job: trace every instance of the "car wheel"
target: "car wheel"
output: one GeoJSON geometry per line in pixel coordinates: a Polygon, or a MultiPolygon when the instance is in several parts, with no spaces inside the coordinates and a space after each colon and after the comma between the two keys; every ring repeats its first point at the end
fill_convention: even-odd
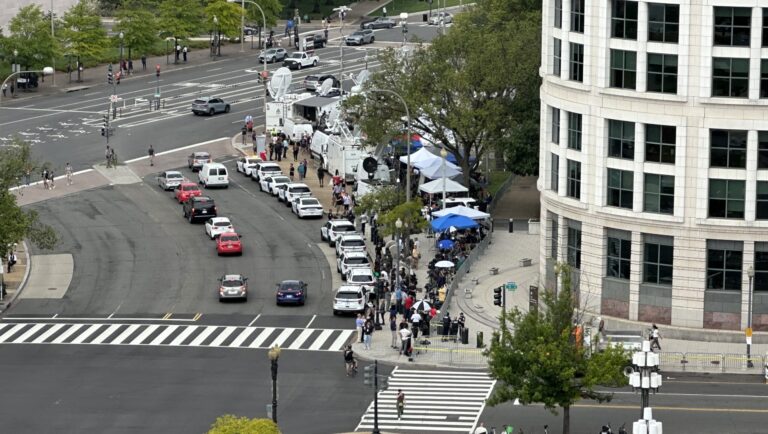
{"type": "Polygon", "coordinates": [[[300,63],[297,64],[297,69],[300,70],[302,69],[302,64],[300,63]]]}
{"type": "Polygon", "coordinates": [[[375,39],[375,37],[372,37],[370,41],[371,44],[374,43],[375,39]]]}
{"type": "Polygon", "coordinates": [[[333,315],[336,316],[338,315],[338,311],[337,310],[333,310],[333,315]]]}
{"type": "Polygon", "coordinates": [[[316,60],[314,61],[313,62],[313,66],[316,67],[318,63],[318,61],[316,60]]]}
{"type": "Polygon", "coordinates": [[[213,116],[215,113],[215,111],[212,107],[209,111],[209,116],[213,116]]]}
{"type": "Polygon", "coordinates": [[[190,224],[192,224],[194,220],[194,216],[193,218],[192,214],[189,214],[188,219],[190,224]]]}
{"type": "Polygon", "coordinates": [[[231,106],[227,105],[226,104],[224,112],[227,113],[231,112],[230,111],[230,107],[231,106]]]}
{"type": "Polygon", "coordinates": [[[344,274],[342,274],[341,277],[342,281],[346,281],[347,279],[346,275],[344,274]]]}

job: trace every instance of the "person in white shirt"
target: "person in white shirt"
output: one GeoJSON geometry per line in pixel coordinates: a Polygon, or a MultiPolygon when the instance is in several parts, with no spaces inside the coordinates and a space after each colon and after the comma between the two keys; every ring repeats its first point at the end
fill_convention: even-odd
{"type": "Polygon", "coordinates": [[[420,314],[418,312],[414,312],[411,316],[410,321],[411,321],[412,329],[412,334],[414,339],[418,338],[419,331],[422,318],[420,314]]]}
{"type": "Polygon", "coordinates": [[[406,356],[410,356],[411,336],[411,331],[406,327],[402,327],[399,331],[400,336],[402,345],[400,354],[405,354],[406,356]]]}

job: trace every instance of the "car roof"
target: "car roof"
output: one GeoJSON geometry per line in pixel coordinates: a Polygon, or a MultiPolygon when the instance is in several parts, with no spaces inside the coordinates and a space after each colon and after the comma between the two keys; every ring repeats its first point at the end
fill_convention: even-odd
{"type": "Polygon", "coordinates": [[[373,273],[371,269],[369,268],[354,268],[350,270],[350,274],[368,274],[373,275],[373,273]]]}
{"type": "Polygon", "coordinates": [[[311,196],[309,197],[300,197],[296,199],[299,199],[301,201],[312,199],[310,200],[320,201],[315,197],[311,196]]]}
{"type": "Polygon", "coordinates": [[[356,293],[361,291],[361,287],[357,285],[343,285],[336,290],[337,293],[342,292],[352,292],[356,293]]]}
{"type": "Polygon", "coordinates": [[[353,258],[366,257],[367,259],[367,253],[360,251],[349,251],[344,253],[345,258],[353,258]]]}
{"type": "Polygon", "coordinates": [[[225,274],[222,279],[225,280],[242,280],[243,276],[238,274],[225,274]]]}
{"type": "Polygon", "coordinates": [[[212,167],[227,167],[223,164],[218,162],[208,162],[210,163],[206,163],[205,166],[212,167]]]}
{"type": "Polygon", "coordinates": [[[229,218],[227,217],[213,217],[208,220],[211,222],[217,222],[226,221],[231,222],[229,218]]]}
{"type": "Polygon", "coordinates": [[[347,220],[336,219],[330,221],[331,225],[336,226],[353,226],[355,225],[347,220]]]}
{"type": "Polygon", "coordinates": [[[298,280],[284,280],[280,282],[281,286],[283,284],[296,284],[303,283],[302,281],[298,280]]]}
{"type": "Polygon", "coordinates": [[[195,196],[191,198],[193,202],[194,201],[213,201],[213,199],[211,197],[207,196],[195,196]]]}
{"type": "Polygon", "coordinates": [[[207,152],[197,151],[199,152],[195,152],[191,155],[196,156],[209,156],[211,155],[207,152]]]}
{"type": "Polygon", "coordinates": [[[263,162],[258,164],[260,168],[267,167],[280,167],[279,164],[272,162],[263,162]]]}
{"type": "Polygon", "coordinates": [[[364,239],[362,235],[357,233],[353,233],[355,234],[351,234],[343,235],[342,234],[340,242],[341,241],[352,239],[364,239]]]}
{"type": "Polygon", "coordinates": [[[239,235],[235,232],[229,231],[231,232],[224,232],[219,235],[221,236],[237,236],[239,235]]]}
{"type": "Polygon", "coordinates": [[[175,174],[173,175],[179,174],[177,175],[181,175],[183,174],[179,171],[172,170],[170,171],[165,171],[165,174],[168,175],[175,174]]]}
{"type": "Polygon", "coordinates": [[[302,183],[297,183],[293,182],[288,184],[288,187],[309,187],[306,184],[302,183]]]}

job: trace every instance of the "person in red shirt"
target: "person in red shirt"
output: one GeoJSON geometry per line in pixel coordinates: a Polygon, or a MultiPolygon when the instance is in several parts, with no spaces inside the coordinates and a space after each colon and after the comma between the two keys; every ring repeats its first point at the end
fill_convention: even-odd
{"type": "Polygon", "coordinates": [[[332,179],[333,181],[333,185],[340,185],[342,181],[340,176],[338,170],[336,170],[334,175],[332,179]]]}
{"type": "Polygon", "coordinates": [[[413,306],[414,300],[413,296],[411,295],[410,295],[406,298],[405,303],[405,308],[406,312],[410,311],[411,307],[413,306]]]}

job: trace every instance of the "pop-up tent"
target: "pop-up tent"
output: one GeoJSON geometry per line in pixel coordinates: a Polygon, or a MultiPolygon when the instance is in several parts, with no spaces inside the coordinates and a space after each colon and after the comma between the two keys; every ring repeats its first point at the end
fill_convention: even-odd
{"type": "Polygon", "coordinates": [[[436,232],[441,232],[453,227],[459,230],[475,228],[479,226],[479,224],[470,218],[463,216],[452,214],[436,219],[431,222],[432,229],[436,232]]]}
{"type": "Polygon", "coordinates": [[[490,217],[490,214],[464,206],[457,206],[433,212],[432,214],[434,218],[444,217],[452,214],[467,217],[474,220],[480,220],[485,219],[490,217]]]}
{"type": "Polygon", "coordinates": [[[444,191],[447,193],[451,193],[468,192],[468,189],[459,183],[450,179],[444,178],[440,178],[421,185],[419,188],[420,191],[430,194],[442,193],[444,191]]]}
{"type": "Polygon", "coordinates": [[[432,162],[428,165],[414,165],[420,170],[420,174],[430,179],[443,178],[441,177],[451,178],[461,174],[462,172],[461,168],[449,162],[444,162],[439,157],[438,160],[432,162]]]}
{"type": "MultiPolygon", "coordinates": [[[[441,161],[441,157],[438,156],[427,150],[427,149],[423,147],[410,155],[410,164],[419,168],[422,166],[431,164],[434,161],[441,161]]],[[[400,160],[403,164],[407,164],[408,156],[401,156],[400,160]]]]}

